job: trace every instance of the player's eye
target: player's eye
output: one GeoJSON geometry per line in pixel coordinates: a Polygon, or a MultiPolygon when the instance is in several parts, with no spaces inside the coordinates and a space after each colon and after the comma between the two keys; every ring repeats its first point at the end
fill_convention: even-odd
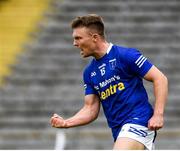
{"type": "Polygon", "coordinates": [[[80,37],[76,37],[73,39],[78,40],[83,39],[80,37]]]}

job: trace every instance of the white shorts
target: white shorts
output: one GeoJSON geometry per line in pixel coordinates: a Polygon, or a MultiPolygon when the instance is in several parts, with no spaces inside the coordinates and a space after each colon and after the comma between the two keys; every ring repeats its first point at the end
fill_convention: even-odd
{"type": "Polygon", "coordinates": [[[145,146],[145,148],[149,150],[153,150],[154,148],[154,141],[156,136],[156,132],[148,129],[147,127],[135,124],[125,124],[122,128],[117,138],[118,139],[120,137],[125,137],[133,139],[141,143],[145,146]]]}

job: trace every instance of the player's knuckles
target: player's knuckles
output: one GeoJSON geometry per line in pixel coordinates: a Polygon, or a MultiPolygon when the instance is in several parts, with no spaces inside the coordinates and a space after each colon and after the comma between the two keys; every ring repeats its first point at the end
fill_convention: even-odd
{"type": "Polygon", "coordinates": [[[52,124],[56,126],[58,124],[58,120],[57,119],[53,119],[52,122],[52,124]]]}
{"type": "Polygon", "coordinates": [[[64,126],[63,125],[63,121],[59,119],[56,119],[54,124],[58,127],[64,126]]]}
{"type": "Polygon", "coordinates": [[[64,122],[63,118],[59,117],[61,118],[57,117],[59,118],[55,117],[52,117],[50,121],[52,126],[55,127],[62,127],[64,122]]]}
{"type": "Polygon", "coordinates": [[[54,123],[56,120],[57,119],[53,118],[51,119],[51,123],[54,123]]]}
{"type": "Polygon", "coordinates": [[[149,125],[149,129],[154,130],[155,130],[159,127],[156,123],[152,123],[149,125]]]}
{"type": "Polygon", "coordinates": [[[54,122],[52,118],[50,121],[50,122],[52,126],[54,122]]]}

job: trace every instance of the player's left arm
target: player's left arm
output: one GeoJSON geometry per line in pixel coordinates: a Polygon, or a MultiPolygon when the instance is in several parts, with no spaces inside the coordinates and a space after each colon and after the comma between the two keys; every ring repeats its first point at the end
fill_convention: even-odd
{"type": "Polygon", "coordinates": [[[167,77],[157,68],[158,67],[152,66],[150,70],[148,71],[144,77],[144,79],[148,80],[149,81],[153,82],[154,91],[155,99],[154,113],[150,120],[149,120],[148,124],[148,128],[152,130],[157,130],[163,127],[164,123],[164,111],[167,98],[168,92],[168,81],[167,77]]]}

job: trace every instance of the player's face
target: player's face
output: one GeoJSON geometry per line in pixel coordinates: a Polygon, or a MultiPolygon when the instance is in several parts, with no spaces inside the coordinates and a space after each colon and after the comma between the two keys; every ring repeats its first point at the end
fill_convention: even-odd
{"type": "Polygon", "coordinates": [[[88,28],[84,27],[79,27],[74,29],[73,30],[73,38],[74,40],[73,45],[79,48],[80,50],[80,52],[81,56],[85,58],[86,57],[93,56],[94,51],[95,47],[94,39],[92,35],[92,34],[88,28]]]}

